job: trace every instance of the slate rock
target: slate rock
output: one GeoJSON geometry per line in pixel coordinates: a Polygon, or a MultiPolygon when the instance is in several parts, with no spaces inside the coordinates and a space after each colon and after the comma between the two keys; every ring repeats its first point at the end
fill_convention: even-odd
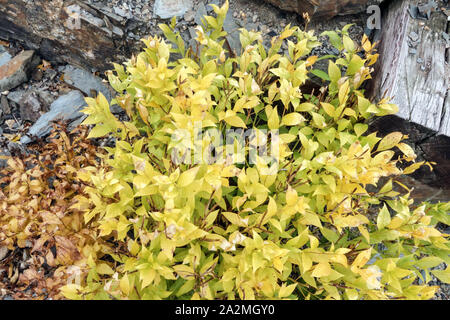
{"type": "Polygon", "coordinates": [[[87,105],[83,96],[80,91],[74,90],[60,97],[51,104],[50,111],[42,115],[29,130],[27,136],[23,136],[20,141],[23,144],[27,144],[32,141],[30,137],[36,137],[41,138],[49,134],[52,128],[52,123],[56,121],[64,121],[71,122],[85,116],[82,112],[79,112],[87,105]]]}
{"type": "Polygon", "coordinates": [[[10,60],[5,64],[0,67],[0,92],[12,89],[23,83],[27,81],[29,72],[36,64],[37,60],[32,58],[34,58],[34,50],[28,50],[22,52],[10,60]]]}
{"type": "Polygon", "coordinates": [[[236,23],[233,17],[233,11],[229,10],[224,21],[224,25],[223,26],[224,30],[228,33],[227,37],[228,43],[229,43],[232,50],[238,55],[240,54],[241,50],[241,45],[239,36],[240,30],[239,32],[239,27],[236,23]]]}
{"type": "Polygon", "coordinates": [[[97,93],[102,93],[106,98],[110,102],[113,96],[112,91],[106,84],[104,84],[100,78],[85,70],[71,65],[67,65],[60,70],[64,73],[64,81],[74,87],[85,93],[87,95],[92,97],[93,95],[92,89],[97,93]]]}
{"type": "Polygon", "coordinates": [[[5,95],[1,95],[0,100],[0,108],[3,114],[10,114],[11,112],[10,105],[9,105],[7,97],[5,95]]]}
{"type": "Polygon", "coordinates": [[[22,98],[19,102],[19,108],[21,119],[33,122],[37,121],[41,115],[42,108],[42,104],[38,96],[35,91],[28,91],[22,98]]]}
{"type": "Polygon", "coordinates": [[[183,16],[186,12],[192,8],[192,0],[156,0],[154,6],[154,14],[160,18],[164,19],[168,19],[177,16],[183,16]]]}
{"type": "Polygon", "coordinates": [[[197,7],[197,12],[195,16],[194,20],[197,25],[202,25],[202,18],[206,15],[208,15],[207,12],[206,8],[203,2],[200,2],[197,7]]]}
{"type": "Polygon", "coordinates": [[[17,90],[9,92],[7,96],[8,100],[9,100],[17,104],[18,104],[24,95],[25,95],[26,91],[24,90],[17,90]]]}

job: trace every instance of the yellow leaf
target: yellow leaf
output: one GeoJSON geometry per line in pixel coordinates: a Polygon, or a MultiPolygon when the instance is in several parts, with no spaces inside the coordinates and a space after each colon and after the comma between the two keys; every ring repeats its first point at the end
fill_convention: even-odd
{"type": "Polygon", "coordinates": [[[279,128],[279,118],[278,113],[276,108],[273,108],[273,109],[268,117],[268,125],[269,129],[274,130],[279,128]]]}
{"type": "Polygon", "coordinates": [[[316,265],[312,273],[312,276],[315,277],[324,277],[329,276],[332,270],[328,262],[321,262],[316,265]]]}
{"type": "Polygon", "coordinates": [[[225,121],[225,122],[234,127],[247,128],[247,127],[243,120],[236,115],[234,116],[228,117],[224,119],[225,121]]]}
{"type": "Polygon", "coordinates": [[[156,271],[152,268],[148,268],[148,269],[141,270],[140,274],[140,278],[142,281],[142,288],[144,288],[151,284],[153,281],[156,275],[156,271]]]}
{"type": "Polygon", "coordinates": [[[335,115],[335,110],[334,106],[328,103],[321,102],[321,104],[326,113],[331,117],[334,117],[335,115]]]}
{"type": "Polygon", "coordinates": [[[294,126],[299,124],[305,121],[305,119],[301,114],[297,113],[290,113],[286,115],[282,118],[282,120],[281,125],[294,126]]]}
{"type": "Polygon", "coordinates": [[[443,270],[431,270],[431,273],[437,277],[440,281],[446,283],[446,284],[450,284],[450,270],[447,266],[447,269],[443,270]]]}
{"type": "Polygon", "coordinates": [[[296,288],[296,284],[292,284],[288,286],[284,285],[286,284],[284,282],[280,288],[279,293],[279,298],[282,298],[287,297],[292,294],[292,293],[295,289],[296,288]]]}
{"type": "Polygon", "coordinates": [[[362,42],[362,46],[365,51],[368,52],[372,49],[372,46],[366,34],[364,34],[363,37],[362,42]]]}
{"type": "Polygon", "coordinates": [[[349,80],[348,80],[344,82],[345,83],[341,85],[339,89],[339,102],[342,106],[346,102],[349,96],[350,87],[349,86],[349,80]]]}
{"type": "Polygon", "coordinates": [[[359,253],[355,260],[353,261],[352,266],[352,272],[353,270],[354,272],[355,268],[360,268],[366,264],[370,259],[371,255],[371,252],[372,248],[367,249],[359,253]]]}
{"type": "Polygon", "coordinates": [[[124,294],[128,296],[130,291],[130,285],[129,280],[127,275],[124,275],[120,281],[119,285],[121,290],[124,294]]]}
{"type": "Polygon", "coordinates": [[[398,143],[397,146],[408,159],[409,160],[413,160],[417,157],[412,147],[405,143],[398,143]]]}
{"type": "Polygon", "coordinates": [[[186,187],[193,183],[196,176],[198,172],[200,167],[195,167],[186,171],[181,174],[178,180],[178,186],[182,187],[186,187]]]}
{"type": "Polygon", "coordinates": [[[377,151],[382,151],[390,149],[397,145],[402,139],[403,138],[403,134],[400,132],[394,132],[387,135],[381,140],[377,149],[377,151]]]}
{"type": "Polygon", "coordinates": [[[293,206],[297,203],[298,197],[297,191],[296,191],[290,186],[288,186],[288,189],[286,193],[286,201],[288,206],[293,206]]]}
{"type": "Polygon", "coordinates": [[[105,263],[102,263],[98,265],[97,264],[96,269],[98,274],[105,275],[110,275],[114,274],[114,273],[113,269],[110,266],[105,263]]]}

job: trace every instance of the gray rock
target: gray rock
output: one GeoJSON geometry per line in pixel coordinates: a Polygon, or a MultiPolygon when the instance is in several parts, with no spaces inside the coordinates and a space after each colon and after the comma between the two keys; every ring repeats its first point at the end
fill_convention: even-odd
{"type": "Polygon", "coordinates": [[[104,20],[101,19],[93,15],[88,12],[84,11],[82,11],[80,17],[83,20],[99,28],[103,27],[105,24],[104,20]]]}
{"type": "Polygon", "coordinates": [[[50,111],[42,115],[32,127],[28,130],[28,136],[23,136],[20,141],[23,144],[27,144],[32,141],[30,137],[36,137],[41,138],[49,134],[52,128],[52,122],[59,121],[64,121],[71,122],[85,116],[82,112],[79,112],[87,105],[83,96],[80,91],[74,90],[65,95],[61,96],[51,104],[50,111]]]}
{"type": "Polygon", "coordinates": [[[207,15],[207,11],[205,6],[203,2],[200,2],[198,5],[197,10],[197,14],[196,12],[195,18],[194,20],[197,25],[202,25],[202,20],[203,16],[207,15]]]}
{"type": "Polygon", "coordinates": [[[156,0],[154,6],[154,14],[159,17],[163,19],[167,19],[171,18],[175,16],[183,16],[186,12],[192,8],[192,0],[156,0]]]}
{"type": "Polygon", "coordinates": [[[11,110],[8,101],[7,97],[5,95],[1,95],[0,100],[0,108],[3,114],[10,114],[11,112],[11,110]]]}
{"type": "MultiPolygon", "coordinates": [[[[6,149],[0,149],[0,156],[6,157],[10,157],[11,155],[11,153],[6,149]]],[[[0,168],[3,168],[7,166],[7,159],[0,158],[0,168]]]]}
{"type": "Polygon", "coordinates": [[[184,19],[186,22],[190,22],[194,20],[196,14],[194,10],[190,10],[184,15],[184,19]]]}
{"type": "Polygon", "coordinates": [[[229,10],[225,19],[223,28],[228,34],[227,39],[229,43],[231,48],[236,54],[240,54],[241,50],[241,45],[239,37],[239,27],[236,23],[233,17],[233,11],[229,10]]]}
{"type": "Polygon", "coordinates": [[[40,61],[33,59],[34,55],[34,50],[28,50],[22,52],[16,56],[0,67],[0,92],[10,90],[27,81],[29,72],[40,61]]]}
{"type": "Polygon", "coordinates": [[[33,122],[37,121],[41,115],[42,108],[42,104],[38,96],[35,91],[28,91],[22,98],[19,103],[19,108],[22,121],[23,120],[27,120],[33,122]]]}
{"type": "Polygon", "coordinates": [[[11,91],[7,96],[8,99],[13,102],[17,104],[18,104],[26,92],[25,90],[17,90],[15,91],[11,91]]]}
{"type": "Polygon", "coordinates": [[[10,61],[12,57],[4,48],[4,47],[0,45],[0,66],[4,65],[5,64],[10,61]]]}
{"type": "Polygon", "coordinates": [[[92,89],[97,93],[102,93],[106,98],[110,102],[112,98],[112,92],[110,88],[102,82],[102,80],[86,70],[69,65],[68,65],[64,67],[60,70],[64,73],[64,81],[72,86],[73,86],[83,92],[87,95],[92,97],[93,95],[92,89]]]}
{"type": "Polygon", "coordinates": [[[124,10],[123,9],[118,7],[114,7],[114,13],[120,16],[128,19],[132,18],[132,15],[128,12],[124,10]]]}
{"type": "Polygon", "coordinates": [[[435,11],[438,7],[437,3],[433,0],[431,0],[426,3],[418,6],[418,10],[420,14],[428,19],[430,19],[431,15],[431,12],[435,11]]]}

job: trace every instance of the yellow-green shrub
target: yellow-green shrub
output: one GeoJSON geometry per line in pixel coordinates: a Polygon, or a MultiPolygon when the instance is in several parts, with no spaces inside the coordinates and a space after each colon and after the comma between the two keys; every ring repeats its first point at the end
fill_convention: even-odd
{"type": "MultiPolygon", "coordinates": [[[[448,224],[449,204],[414,204],[405,186],[403,194],[393,190],[396,175],[409,174],[425,163],[414,163],[415,155],[411,147],[401,141],[407,137],[397,131],[381,139],[376,133],[368,134],[367,118],[396,113],[397,107],[386,100],[373,103],[365,98],[361,85],[370,78],[371,67],[378,58],[366,36],[359,47],[349,38],[346,27],[342,31],[327,33],[342,54],[329,61],[328,75],[312,69],[317,57],[308,55],[319,43],[313,33],[289,26],[271,41],[271,49],[265,50],[259,33],[242,30],[240,36],[243,52],[236,56],[230,52],[223,26],[228,3],[221,8],[213,6],[218,18],[204,17],[206,27],[197,27],[197,50],[187,49],[180,36],[174,31],[175,23],[160,26],[171,44],[156,36],[143,40],[146,46],[143,52],[109,74],[110,83],[118,93],[115,100],[127,113],[129,121],[121,122],[111,114],[106,98],[88,99],[86,124],[95,125],[89,136],[113,135],[116,139],[116,147],[108,148],[104,163],[108,169],[87,168],[78,175],[93,185],[86,190],[87,196],[78,196],[78,207],[86,209],[85,220],[98,219],[100,234],[104,239],[127,244],[110,257],[115,261],[107,267],[90,259],[91,270],[85,284],[65,286],[64,292],[69,298],[190,299],[430,299],[438,288],[427,286],[429,268],[448,261],[449,245],[445,236],[433,227],[438,221],[448,224]],[[199,120],[202,128],[216,128],[222,132],[230,128],[249,128],[279,130],[279,171],[268,172],[268,157],[257,158],[257,164],[235,164],[228,158],[223,162],[184,164],[175,164],[170,154],[178,147],[172,136],[181,129],[194,135],[195,125],[199,120]],[[318,92],[306,93],[301,90],[311,71],[330,82],[318,92]],[[283,42],[287,42],[289,55],[279,53],[283,42]],[[381,177],[391,177],[384,186],[378,186],[381,177]],[[377,191],[367,192],[367,186],[375,186],[377,191]],[[394,159],[396,149],[402,155],[394,159]]],[[[211,144],[211,137],[205,134],[196,143],[204,148],[211,144]]],[[[448,270],[432,272],[441,279],[448,282],[448,270]]],[[[269,150],[276,143],[269,141],[269,150]]]]}

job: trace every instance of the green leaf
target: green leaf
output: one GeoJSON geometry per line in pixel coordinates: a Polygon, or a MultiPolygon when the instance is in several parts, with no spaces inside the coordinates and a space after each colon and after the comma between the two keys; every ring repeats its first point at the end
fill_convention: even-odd
{"type": "Polygon", "coordinates": [[[377,226],[379,230],[381,230],[385,228],[391,221],[391,217],[388,209],[385,204],[382,209],[380,211],[377,218],[377,226]]]}
{"type": "Polygon", "coordinates": [[[314,69],[310,71],[312,72],[311,73],[325,81],[330,81],[330,78],[327,73],[319,69],[314,69]]]}
{"type": "Polygon", "coordinates": [[[334,62],[330,60],[329,62],[328,73],[330,79],[333,83],[337,83],[340,80],[341,76],[341,72],[339,68],[334,62]]]}

